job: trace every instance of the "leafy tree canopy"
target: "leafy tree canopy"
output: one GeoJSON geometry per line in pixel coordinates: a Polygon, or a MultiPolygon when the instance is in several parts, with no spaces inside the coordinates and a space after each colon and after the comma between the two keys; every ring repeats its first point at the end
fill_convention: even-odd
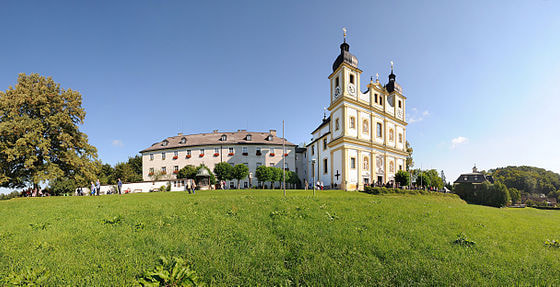
{"type": "Polygon", "coordinates": [[[82,98],[79,92],[69,89],[64,89],[50,77],[46,78],[37,74],[20,74],[15,87],[10,87],[4,92],[0,92],[0,186],[14,188],[23,187],[30,184],[37,185],[41,182],[50,181],[62,177],[71,178],[83,183],[94,178],[99,168],[96,148],[89,144],[87,135],[79,130],[78,125],[82,124],[86,114],[82,106],[82,98]]]}
{"type": "Polygon", "coordinates": [[[216,164],[214,168],[214,175],[215,173],[217,179],[221,181],[222,180],[231,180],[234,178],[233,173],[233,168],[229,163],[225,162],[221,162],[217,164],[216,164]]]}
{"type": "Polygon", "coordinates": [[[507,186],[507,188],[514,188],[520,191],[520,192],[542,194],[548,195],[560,189],[560,174],[540,168],[528,166],[507,166],[509,167],[497,168],[488,171],[490,172],[496,182],[500,182],[507,186]]]}

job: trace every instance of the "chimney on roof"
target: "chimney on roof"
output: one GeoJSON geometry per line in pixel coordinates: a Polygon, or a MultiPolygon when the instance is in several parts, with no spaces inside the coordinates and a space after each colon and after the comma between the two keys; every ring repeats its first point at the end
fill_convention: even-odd
{"type": "Polygon", "coordinates": [[[183,133],[179,132],[178,135],[179,136],[183,135],[183,133]]]}
{"type": "Polygon", "coordinates": [[[218,132],[217,128],[216,130],[213,130],[213,133],[218,133],[218,132]]]}
{"type": "Polygon", "coordinates": [[[276,136],[276,130],[272,129],[268,131],[270,132],[269,133],[273,135],[274,136],[276,136]]]}

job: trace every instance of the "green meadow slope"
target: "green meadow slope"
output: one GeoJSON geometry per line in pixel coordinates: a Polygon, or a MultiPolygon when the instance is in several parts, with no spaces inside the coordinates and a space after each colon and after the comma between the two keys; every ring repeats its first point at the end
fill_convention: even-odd
{"type": "Polygon", "coordinates": [[[105,285],[133,285],[139,275],[154,268],[160,256],[178,256],[186,259],[204,283],[211,285],[275,285],[352,286],[391,285],[560,285],[560,248],[546,247],[543,242],[548,239],[560,239],[560,213],[556,211],[525,209],[500,209],[466,204],[454,196],[422,195],[377,196],[353,192],[329,191],[319,192],[312,198],[310,192],[290,191],[285,199],[280,191],[264,191],[208,191],[191,195],[181,192],[79,197],[24,198],[0,202],[0,278],[23,276],[45,280],[46,285],[96,286],[105,285]],[[460,232],[476,243],[472,248],[453,243],[460,232]],[[110,224],[103,220],[122,216],[121,222],[110,224]]]}

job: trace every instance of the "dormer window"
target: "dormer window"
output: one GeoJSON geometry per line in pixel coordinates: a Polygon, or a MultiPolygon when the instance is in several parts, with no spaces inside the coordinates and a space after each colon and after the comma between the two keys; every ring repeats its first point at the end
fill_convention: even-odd
{"type": "Polygon", "coordinates": [[[169,142],[166,140],[165,139],[162,143],[162,146],[167,146],[169,142]]]}
{"type": "Polygon", "coordinates": [[[181,137],[180,144],[185,144],[186,143],[186,139],[184,136],[182,139],[181,137]]]}
{"type": "Polygon", "coordinates": [[[246,137],[247,142],[248,141],[251,141],[252,139],[252,137],[249,133],[246,137]]]}
{"type": "Polygon", "coordinates": [[[268,141],[272,141],[273,140],[273,136],[272,135],[268,135],[266,139],[268,141]]]}
{"type": "Polygon", "coordinates": [[[221,137],[221,141],[226,141],[227,140],[227,136],[226,135],[222,135],[221,137]]]}

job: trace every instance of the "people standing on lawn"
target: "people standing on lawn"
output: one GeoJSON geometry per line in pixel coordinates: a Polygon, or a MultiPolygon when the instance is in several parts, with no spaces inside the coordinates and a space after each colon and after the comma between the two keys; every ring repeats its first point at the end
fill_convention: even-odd
{"type": "Polygon", "coordinates": [[[305,179],[304,184],[304,188],[307,192],[308,188],[308,183],[307,179],[305,179]]]}
{"type": "Polygon", "coordinates": [[[186,188],[187,191],[190,195],[191,191],[191,185],[192,187],[191,179],[187,179],[186,188]]]}
{"type": "Polygon", "coordinates": [[[96,187],[96,195],[99,196],[100,194],[100,190],[101,186],[100,188],[100,183],[99,179],[97,179],[95,189],[96,187]]]}
{"type": "Polygon", "coordinates": [[[90,193],[92,196],[95,195],[96,190],[95,183],[94,185],[93,181],[91,181],[90,192],[90,193]]]}
{"type": "Polygon", "coordinates": [[[118,192],[120,196],[122,193],[122,182],[120,178],[118,178],[118,184],[117,182],[118,192]]]}
{"type": "Polygon", "coordinates": [[[192,194],[195,194],[196,184],[194,180],[193,179],[191,188],[192,190],[192,194]]]}

